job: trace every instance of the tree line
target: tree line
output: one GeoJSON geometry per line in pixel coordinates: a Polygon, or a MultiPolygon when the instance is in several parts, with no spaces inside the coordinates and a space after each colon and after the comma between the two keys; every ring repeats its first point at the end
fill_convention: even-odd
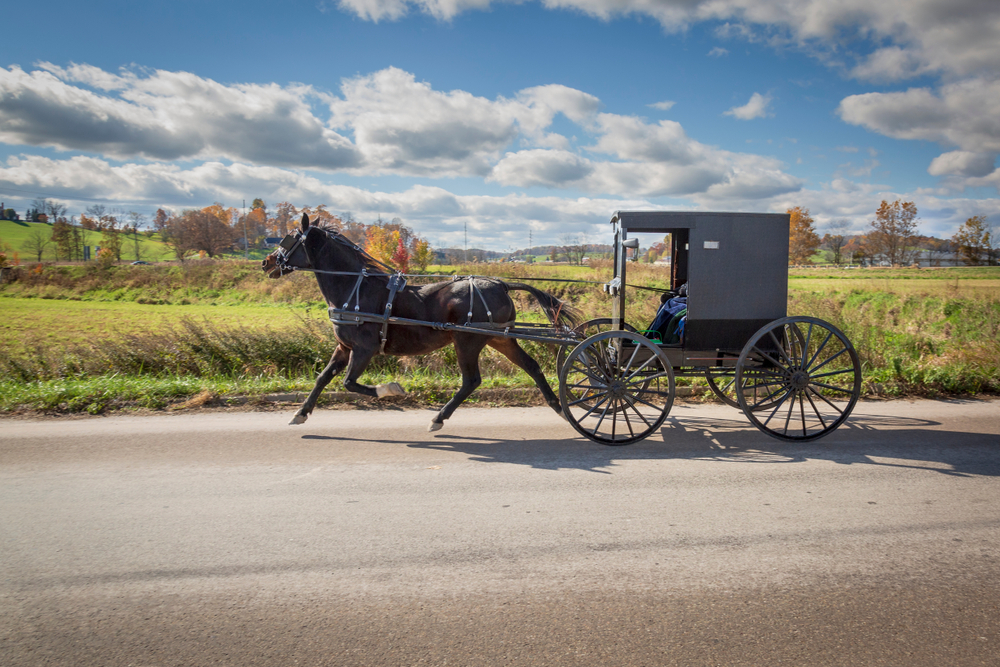
{"type": "Polygon", "coordinates": [[[966,265],[997,264],[1000,259],[1000,237],[985,216],[971,216],[950,239],[941,239],[918,234],[918,210],[914,202],[883,200],[863,233],[851,235],[848,221],[836,221],[828,226],[828,231],[820,238],[808,208],[797,206],[786,210],[790,216],[789,263],[797,265],[810,264],[817,251],[823,249],[829,251],[834,264],[849,264],[882,263],[893,266],[913,265],[923,253],[931,264],[938,263],[948,255],[956,255],[966,265]]]}

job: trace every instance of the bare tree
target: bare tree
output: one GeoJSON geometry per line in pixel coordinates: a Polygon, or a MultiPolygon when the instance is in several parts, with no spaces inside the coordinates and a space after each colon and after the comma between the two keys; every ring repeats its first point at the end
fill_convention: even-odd
{"type": "Polygon", "coordinates": [[[46,251],[52,243],[52,230],[46,227],[36,225],[31,229],[22,245],[22,249],[28,253],[35,256],[37,262],[41,262],[46,251]]]}
{"type": "Polygon", "coordinates": [[[833,263],[839,265],[842,263],[844,253],[843,252],[845,246],[850,238],[849,234],[851,225],[849,221],[841,219],[833,221],[827,226],[827,232],[823,235],[821,246],[831,252],[833,256],[833,263]]]}
{"type": "Polygon", "coordinates": [[[142,246],[139,239],[139,228],[145,226],[145,222],[146,218],[144,214],[133,211],[129,211],[127,214],[128,225],[127,230],[131,233],[134,247],[135,261],[141,261],[142,257],[142,246]]]}
{"type": "Polygon", "coordinates": [[[49,222],[53,223],[60,218],[65,218],[67,211],[67,207],[61,203],[51,200],[44,200],[44,205],[45,207],[43,212],[48,216],[49,222]]]}

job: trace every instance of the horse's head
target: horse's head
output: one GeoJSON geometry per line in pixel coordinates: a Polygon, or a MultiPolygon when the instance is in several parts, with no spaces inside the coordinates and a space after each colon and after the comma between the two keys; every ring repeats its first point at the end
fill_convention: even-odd
{"type": "Polygon", "coordinates": [[[305,243],[311,229],[308,215],[304,213],[300,225],[300,230],[286,236],[275,251],[266,256],[262,263],[262,270],[271,278],[278,278],[299,268],[306,269],[313,267],[305,247],[305,243]]]}

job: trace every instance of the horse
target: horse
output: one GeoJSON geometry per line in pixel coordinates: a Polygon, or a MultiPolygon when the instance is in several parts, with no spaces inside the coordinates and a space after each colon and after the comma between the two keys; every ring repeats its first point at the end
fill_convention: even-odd
{"type": "Polygon", "coordinates": [[[318,376],[314,387],[289,424],[303,424],[312,412],[322,391],[335,376],[346,370],[343,385],[348,391],[375,398],[405,395],[405,390],[395,382],[370,387],[357,381],[376,354],[399,356],[424,355],[453,343],[462,377],[462,385],[431,421],[428,431],[437,431],[467,397],[482,383],[478,357],[488,344],[526,372],[539,388],[547,404],[562,417],[562,406],[535,360],[513,338],[461,330],[463,325],[501,332],[503,327],[513,326],[517,308],[508,293],[512,291],[526,291],[534,297],[553,326],[576,326],[579,318],[576,310],[553,295],[529,285],[492,278],[468,277],[419,286],[406,285],[404,276],[373,258],[333,228],[311,224],[307,214],[303,214],[299,230],[285,237],[279,247],[262,261],[262,270],[275,280],[297,269],[313,271],[329,308],[338,344],[328,364],[318,376]],[[390,316],[427,324],[442,323],[450,327],[387,323],[390,316]]]}

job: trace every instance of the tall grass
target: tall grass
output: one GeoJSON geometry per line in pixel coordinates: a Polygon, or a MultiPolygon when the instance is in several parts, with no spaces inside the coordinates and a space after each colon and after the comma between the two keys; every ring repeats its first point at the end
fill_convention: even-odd
{"type": "MultiPolygon", "coordinates": [[[[11,346],[0,348],[0,408],[98,412],[123,405],[158,407],[199,392],[248,394],[308,389],[337,346],[329,322],[304,310],[296,321],[279,329],[260,326],[221,326],[188,319],[152,332],[122,332],[99,342],[54,346],[35,342],[11,353],[11,346]]],[[[960,296],[937,296],[914,292],[859,288],[843,283],[846,289],[790,290],[788,313],[822,318],[842,329],[853,342],[864,364],[865,393],[881,395],[1000,393],[1000,296],[962,292],[960,296]]],[[[313,276],[303,274],[269,281],[254,263],[231,261],[197,261],[173,266],[139,267],[48,267],[40,271],[22,270],[18,282],[2,287],[2,296],[172,303],[192,302],[257,304],[322,302],[313,276]]],[[[596,263],[590,267],[503,265],[467,265],[454,270],[460,275],[489,273],[514,280],[541,277],[551,280],[531,283],[574,304],[587,319],[610,315],[610,299],[595,285],[555,282],[567,278],[604,283],[610,276],[610,263],[596,263]]],[[[460,382],[453,347],[415,358],[376,357],[361,380],[368,384],[400,379],[408,389],[436,402],[453,391],[460,382]]],[[[485,387],[532,387],[530,379],[506,359],[487,347],[482,362],[485,387]]],[[[629,289],[629,322],[638,327],[652,320],[659,302],[654,293],[629,289]]],[[[541,365],[551,384],[556,385],[556,347],[522,340],[522,345],[541,365]]],[[[663,268],[634,263],[629,269],[629,284],[666,287],[667,274],[663,268]]],[[[528,294],[514,292],[522,320],[544,320],[528,294]]]]}

